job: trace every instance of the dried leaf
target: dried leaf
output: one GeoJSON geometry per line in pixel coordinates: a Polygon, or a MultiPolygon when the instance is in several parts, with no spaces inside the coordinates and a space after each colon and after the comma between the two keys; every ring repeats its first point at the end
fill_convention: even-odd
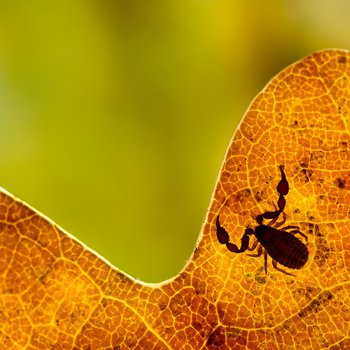
{"type": "MultiPolygon", "coordinates": [[[[159,285],[149,285],[135,280],[111,265],[41,214],[3,190],[0,196],[0,349],[264,349],[350,349],[350,227],[349,223],[350,183],[350,143],[349,126],[350,88],[349,51],[327,50],[313,54],[285,69],[273,79],[251,104],[229,147],[201,235],[192,257],[182,272],[176,277],[159,285]],[[263,257],[252,257],[245,252],[239,254],[229,251],[225,245],[240,248],[242,236],[248,226],[251,234],[259,225],[255,217],[268,211],[278,213],[265,215],[264,224],[279,216],[273,226],[284,218],[278,200],[280,196],[285,202],[286,226],[296,226],[309,240],[296,233],[309,253],[307,263],[298,270],[283,268],[296,276],[288,275],[274,268],[268,253],[266,274],[263,257]],[[281,165],[289,185],[289,192],[283,195],[276,187],[282,176],[281,165]],[[221,243],[216,235],[221,229],[221,243]]],[[[285,254],[282,245],[287,234],[278,241],[272,238],[279,260],[285,254]]],[[[291,250],[298,259],[299,250],[291,250]]],[[[250,245],[255,241],[250,234],[250,245]]],[[[272,251],[270,242],[266,251],[272,251]]]]}

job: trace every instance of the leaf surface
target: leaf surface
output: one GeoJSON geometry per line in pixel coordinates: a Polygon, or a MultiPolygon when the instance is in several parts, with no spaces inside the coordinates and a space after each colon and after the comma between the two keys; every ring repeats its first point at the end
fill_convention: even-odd
{"type": "MultiPolygon", "coordinates": [[[[0,349],[324,349],[350,349],[350,227],[349,223],[350,201],[350,136],[349,132],[350,90],[350,52],[339,50],[326,50],[314,54],[288,67],[278,74],[252,102],[229,146],[200,236],[192,257],[177,277],[159,284],[146,284],[136,280],[111,265],[44,216],[2,189],[0,196],[0,349]],[[239,248],[246,228],[257,229],[257,215],[278,210],[277,185],[281,178],[280,165],[284,168],[290,191],[285,196],[286,225],[295,227],[307,237],[307,242],[299,233],[295,233],[310,254],[306,264],[298,270],[282,268],[295,276],[288,275],[274,268],[267,253],[267,274],[264,270],[264,258],[248,256],[256,251],[238,254],[229,251],[217,238],[218,224],[228,233],[230,242],[239,248]]],[[[250,247],[255,238],[250,234],[250,247]]]]}

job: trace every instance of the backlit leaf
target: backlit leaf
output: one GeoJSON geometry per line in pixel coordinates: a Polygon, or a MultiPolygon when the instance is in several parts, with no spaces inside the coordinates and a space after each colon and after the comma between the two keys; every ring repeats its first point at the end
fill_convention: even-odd
{"type": "Polygon", "coordinates": [[[178,277],[160,284],[146,284],[135,280],[111,265],[41,214],[3,190],[0,195],[0,349],[324,349],[350,349],[350,226],[349,222],[350,198],[350,141],[349,126],[350,88],[349,51],[328,50],[313,54],[287,68],[277,75],[253,101],[234,136],[226,155],[204,225],[192,257],[178,277]],[[264,270],[264,258],[230,252],[217,238],[218,225],[229,234],[230,243],[239,247],[246,228],[256,229],[256,216],[267,211],[276,211],[279,194],[276,188],[281,178],[280,165],[284,168],[290,191],[285,196],[286,225],[297,226],[308,238],[307,242],[300,234],[296,234],[310,254],[305,266],[295,270],[283,268],[296,276],[288,275],[274,268],[268,255],[266,274],[264,270]]]}

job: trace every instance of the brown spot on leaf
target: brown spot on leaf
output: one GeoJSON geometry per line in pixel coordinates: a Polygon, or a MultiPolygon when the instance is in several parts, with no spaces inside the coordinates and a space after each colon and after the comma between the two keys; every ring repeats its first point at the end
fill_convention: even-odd
{"type": "Polygon", "coordinates": [[[315,225],[315,245],[316,251],[314,257],[314,261],[319,267],[323,267],[323,266],[327,261],[331,250],[318,225],[315,225]]]}
{"type": "Polygon", "coordinates": [[[217,347],[223,346],[225,343],[225,339],[226,339],[223,327],[219,326],[210,334],[207,341],[207,345],[211,345],[217,347]]]}
{"type": "Polygon", "coordinates": [[[322,293],[309,303],[309,305],[302,309],[298,314],[299,318],[303,318],[311,314],[313,314],[317,313],[327,305],[334,297],[334,295],[329,291],[324,291],[322,293]]]}
{"type": "Polygon", "coordinates": [[[340,56],[338,60],[338,64],[339,63],[343,64],[346,63],[347,59],[346,60],[346,56],[340,56]]]}
{"type": "Polygon", "coordinates": [[[344,189],[345,187],[345,181],[341,178],[337,178],[336,180],[336,184],[339,189],[344,189]]]}

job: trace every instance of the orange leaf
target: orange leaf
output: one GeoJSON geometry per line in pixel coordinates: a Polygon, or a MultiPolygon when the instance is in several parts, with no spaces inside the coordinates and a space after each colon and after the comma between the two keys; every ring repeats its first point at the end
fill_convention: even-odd
{"type": "Polygon", "coordinates": [[[192,257],[180,274],[173,279],[157,285],[139,282],[112,266],[44,216],[2,189],[0,197],[0,349],[323,349],[350,349],[350,230],[349,223],[350,153],[349,116],[350,98],[350,52],[337,50],[326,50],[312,55],[290,66],[277,75],[253,101],[233,139],[225,158],[203,229],[192,257]],[[254,252],[245,251],[253,246],[254,252]],[[254,258],[248,254],[262,255],[254,258]]]}

